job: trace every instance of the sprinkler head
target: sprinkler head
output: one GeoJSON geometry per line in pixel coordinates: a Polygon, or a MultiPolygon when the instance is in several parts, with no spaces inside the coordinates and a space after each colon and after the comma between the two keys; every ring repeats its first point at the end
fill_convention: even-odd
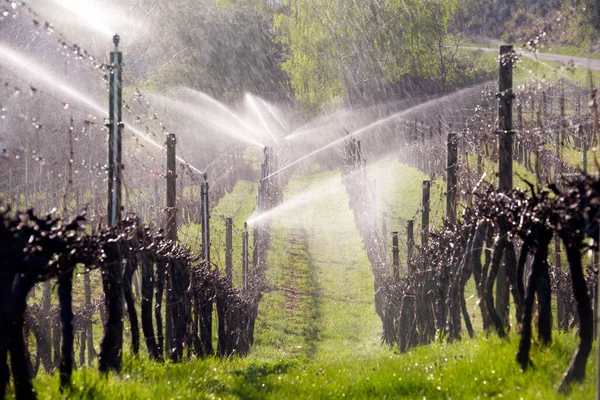
{"type": "Polygon", "coordinates": [[[113,44],[114,42],[115,46],[118,46],[119,44],[120,38],[118,34],[115,34],[113,37],[113,44]]]}
{"type": "Polygon", "coordinates": [[[204,181],[207,181],[207,173],[204,173],[203,175],[204,181]]]}

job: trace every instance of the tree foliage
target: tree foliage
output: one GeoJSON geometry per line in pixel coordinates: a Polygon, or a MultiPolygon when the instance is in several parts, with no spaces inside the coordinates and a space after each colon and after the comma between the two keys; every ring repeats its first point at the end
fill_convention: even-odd
{"type": "Polygon", "coordinates": [[[249,92],[271,99],[286,98],[285,76],[280,67],[280,50],[273,39],[272,20],[273,7],[266,6],[264,2],[249,0],[196,0],[176,3],[166,2],[161,4],[162,9],[159,15],[160,21],[170,21],[168,25],[162,22],[163,28],[161,34],[164,44],[161,56],[164,60],[164,65],[155,76],[154,80],[161,85],[182,85],[206,92],[217,98],[234,101],[243,97],[244,93],[249,92]],[[173,58],[177,62],[168,62],[173,58]]]}
{"type": "Polygon", "coordinates": [[[287,0],[283,2],[285,11],[275,15],[275,26],[279,39],[286,49],[286,59],[282,67],[288,74],[297,99],[310,107],[316,107],[327,102],[348,102],[351,107],[366,105],[390,96],[393,86],[409,77],[417,77],[445,82],[449,76],[447,44],[448,36],[448,22],[456,6],[456,1],[420,0],[371,0],[367,2],[359,0],[287,0]]]}

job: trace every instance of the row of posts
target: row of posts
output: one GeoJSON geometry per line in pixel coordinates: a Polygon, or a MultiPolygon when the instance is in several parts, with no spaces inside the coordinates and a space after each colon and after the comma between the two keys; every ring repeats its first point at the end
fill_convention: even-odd
{"type": "MultiPolygon", "coordinates": [[[[500,47],[499,84],[499,118],[497,134],[499,138],[499,191],[510,192],[513,186],[512,177],[513,149],[512,103],[514,96],[512,78],[513,61],[512,56],[513,50],[512,45],[504,45],[500,47]]],[[[458,150],[457,137],[454,132],[449,132],[447,139],[446,199],[446,218],[452,223],[456,223],[458,182],[457,174],[458,164],[458,150]]],[[[425,180],[422,186],[422,226],[421,241],[422,247],[426,247],[428,243],[430,208],[430,199],[431,181],[425,180]]],[[[508,291],[506,270],[503,265],[498,273],[497,298],[499,315],[503,321],[508,317],[508,291]]],[[[392,235],[392,248],[393,270],[394,277],[398,280],[400,276],[399,245],[398,234],[396,230],[392,235]]],[[[414,246],[414,221],[410,219],[407,223],[407,264],[410,272],[414,246]]]]}
{"type": "MultiPolygon", "coordinates": [[[[108,200],[108,226],[115,226],[121,219],[122,202],[121,198],[122,188],[122,174],[123,166],[121,162],[123,125],[122,120],[122,54],[119,50],[119,36],[115,35],[113,39],[114,51],[110,53],[111,65],[109,99],[109,127],[108,200]]],[[[167,170],[166,211],[167,215],[166,228],[166,235],[169,240],[177,241],[177,220],[176,187],[177,176],[176,169],[176,134],[169,133],[166,140],[167,154],[167,170]]],[[[204,265],[210,269],[211,265],[210,252],[210,222],[209,189],[207,174],[203,174],[201,186],[202,220],[202,245],[204,265]]],[[[230,279],[232,275],[232,231],[233,223],[231,218],[226,218],[226,274],[230,279]]],[[[248,250],[248,238],[247,225],[242,233],[243,251],[243,286],[247,290],[248,250]]],[[[263,175],[270,172],[264,169],[269,165],[267,161],[263,166],[263,175]]],[[[156,185],[155,192],[159,189],[156,185]]],[[[264,154],[268,155],[266,149],[264,154]]]]}
{"type": "MultiPolygon", "coordinates": [[[[422,247],[426,247],[428,243],[430,211],[430,201],[431,181],[425,179],[422,184],[422,221],[421,243],[422,247]]],[[[391,233],[392,237],[392,266],[394,278],[396,282],[399,282],[400,278],[399,234],[398,230],[391,233]]],[[[415,241],[414,240],[414,220],[407,220],[407,248],[406,255],[408,270],[412,272],[412,261],[415,241]]]]}

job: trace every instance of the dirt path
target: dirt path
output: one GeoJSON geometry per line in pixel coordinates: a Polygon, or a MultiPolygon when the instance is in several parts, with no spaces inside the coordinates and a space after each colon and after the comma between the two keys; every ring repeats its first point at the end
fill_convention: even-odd
{"type": "MultiPolygon", "coordinates": [[[[558,62],[565,64],[570,64],[572,63],[576,66],[585,68],[589,68],[595,71],[600,71],[600,60],[581,57],[564,55],[545,53],[537,53],[521,50],[516,50],[524,56],[535,59],[558,62]]],[[[491,52],[497,53],[499,49],[495,48],[476,47],[466,46],[460,46],[459,48],[467,50],[491,52]]]]}

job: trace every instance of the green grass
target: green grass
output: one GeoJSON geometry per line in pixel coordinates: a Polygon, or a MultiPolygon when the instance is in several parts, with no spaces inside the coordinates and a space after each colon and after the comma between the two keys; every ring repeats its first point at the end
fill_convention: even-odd
{"type": "Polygon", "coordinates": [[[268,291],[260,305],[256,332],[263,332],[257,339],[254,356],[269,359],[285,359],[296,357],[305,360],[346,360],[358,355],[366,357],[381,350],[379,345],[380,341],[381,323],[374,309],[373,278],[368,260],[358,233],[354,227],[353,212],[349,209],[347,198],[339,173],[325,172],[305,178],[293,178],[285,194],[286,200],[305,190],[310,186],[326,184],[328,190],[316,194],[310,202],[273,216],[272,249],[268,254],[269,268],[267,279],[268,291]]]}
{"type": "Polygon", "coordinates": [[[381,350],[368,356],[358,353],[350,358],[327,360],[286,359],[258,360],[253,356],[247,358],[194,360],[188,363],[163,365],[144,360],[125,359],[124,372],[118,376],[101,377],[96,371],[85,369],[75,373],[72,388],[61,396],[58,387],[58,376],[45,376],[37,380],[35,385],[41,399],[70,398],[93,399],[211,399],[215,398],[286,399],[350,398],[463,399],[495,398],[518,399],[593,399],[595,369],[592,358],[588,364],[588,378],[583,385],[575,385],[568,397],[558,396],[555,390],[575,348],[575,340],[572,334],[555,336],[551,348],[533,346],[532,355],[535,367],[524,373],[520,371],[514,357],[518,342],[514,336],[509,340],[479,337],[474,340],[467,339],[452,345],[438,344],[419,348],[401,355],[381,350]]]}

